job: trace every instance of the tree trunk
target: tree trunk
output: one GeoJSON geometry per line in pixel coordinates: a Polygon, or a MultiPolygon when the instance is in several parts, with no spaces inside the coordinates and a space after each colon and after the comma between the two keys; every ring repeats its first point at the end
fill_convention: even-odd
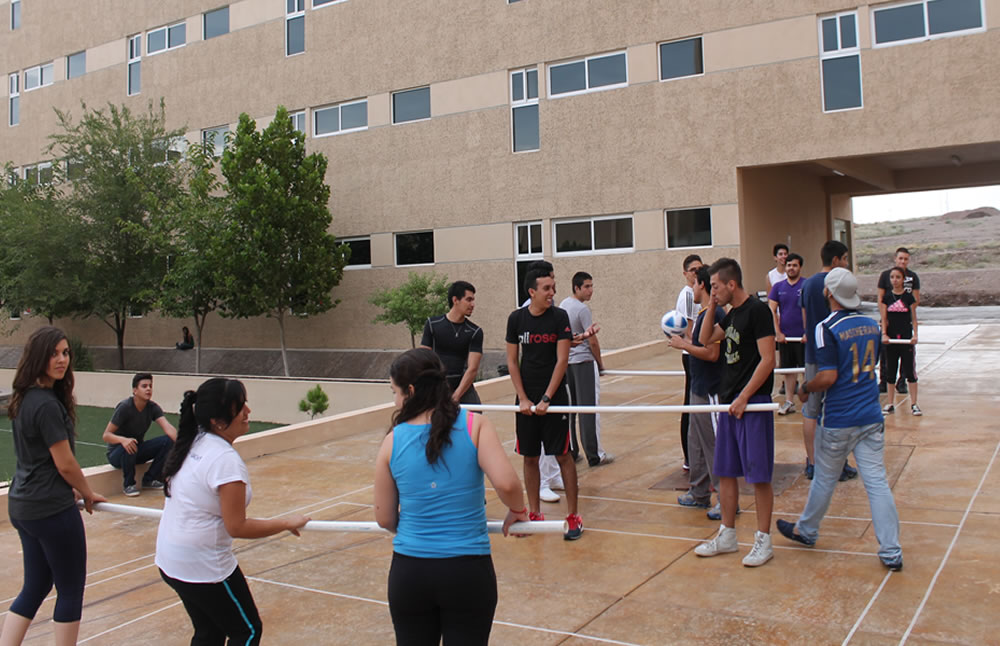
{"type": "Polygon", "coordinates": [[[202,340],[203,330],[206,316],[203,316],[199,319],[197,312],[194,316],[194,318],[196,329],[196,344],[195,348],[196,352],[195,355],[196,359],[195,364],[195,373],[200,375],[200,371],[202,340]]]}
{"type": "Polygon", "coordinates": [[[415,336],[411,331],[411,349],[415,349],[415,336]]]}
{"type": "Polygon", "coordinates": [[[127,316],[123,313],[115,312],[115,330],[117,341],[119,360],[119,370],[125,370],[124,344],[124,340],[127,316]]]}
{"type": "Polygon", "coordinates": [[[280,335],[281,353],[284,372],[284,376],[288,377],[290,374],[288,366],[286,346],[284,322],[284,310],[280,310],[277,315],[277,319],[279,327],[280,335]]]}

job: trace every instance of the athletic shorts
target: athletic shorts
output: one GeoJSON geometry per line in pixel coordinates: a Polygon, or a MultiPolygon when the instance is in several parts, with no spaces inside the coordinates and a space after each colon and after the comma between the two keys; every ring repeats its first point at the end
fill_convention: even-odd
{"type": "Polygon", "coordinates": [[[800,342],[788,342],[777,344],[779,354],[780,368],[793,368],[804,367],[805,363],[804,356],[804,344],[800,342]]]}
{"type": "MultiPolygon", "coordinates": [[[[818,393],[810,393],[808,400],[802,405],[801,412],[804,418],[814,420],[818,420],[825,394],[823,391],[818,393]]],[[[805,363],[804,383],[813,379],[818,374],[818,366],[814,363],[805,363]]]]}
{"type": "MultiPolygon", "coordinates": [[[[561,455],[567,453],[570,448],[570,423],[569,414],[563,413],[548,413],[544,415],[525,415],[519,413],[515,414],[517,440],[515,449],[516,453],[526,457],[537,457],[541,455],[543,447],[545,455],[561,455]]],[[[565,406],[570,404],[566,388],[558,388],[549,406],[565,406]]],[[[516,398],[515,405],[520,402],[516,398]]]]}
{"type": "Polygon", "coordinates": [[[893,344],[887,344],[886,349],[887,366],[886,373],[886,381],[896,383],[897,369],[898,365],[899,376],[904,379],[909,383],[917,383],[917,378],[915,364],[915,349],[913,345],[893,344]]]}
{"type": "MultiPolygon", "coordinates": [[[[717,433],[714,458],[715,475],[719,477],[744,477],[747,483],[760,483],[771,482],[774,468],[774,413],[769,412],[748,412],[738,419],[726,413],[720,414],[717,433]]],[[[772,403],[769,395],[756,395],[750,398],[749,403],[772,403]]]]}

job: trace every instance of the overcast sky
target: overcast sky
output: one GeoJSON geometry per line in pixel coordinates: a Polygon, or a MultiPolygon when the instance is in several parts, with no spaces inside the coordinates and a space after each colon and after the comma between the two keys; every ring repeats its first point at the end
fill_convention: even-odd
{"type": "Polygon", "coordinates": [[[990,206],[1000,209],[1000,186],[984,187],[894,194],[853,198],[852,203],[854,221],[859,224],[883,221],[890,221],[938,215],[953,211],[968,210],[986,206],[990,206]]]}

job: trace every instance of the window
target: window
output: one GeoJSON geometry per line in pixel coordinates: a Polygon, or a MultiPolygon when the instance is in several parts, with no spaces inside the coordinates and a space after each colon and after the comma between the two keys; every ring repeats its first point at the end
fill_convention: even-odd
{"type": "Polygon", "coordinates": [[[686,39],[662,43],[659,46],[660,70],[660,80],[666,80],[704,74],[702,37],[686,39]]]}
{"type": "Polygon", "coordinates": [[[201,130],[202,144],[210,144],[214,147],[213,156],[217,158],[221,156],[226,146],[226,137],[229,132],[228,125],[215,127],[201,130]]]}
{"type": "Polygon", "coordinates": [[[338,4],[346,0],[313,0],[312,5],[314,9],[323,6],[335,4],[338,4]]]}
{"type": "Polygon", "coordinates": [[[535,256],[540,259],[543,250],[542,243],[542,222],[530,222],[516,224],[516,253],[519,258],[529,256],[535,256]]]}
{"type": "Polygon", "coordinates": [[[127,94],[130,96],[139,94],[141,90],[141,67],[142,35],[138,34],[128,38],[127,51],[128,56],[127,73],[127,94]]]}
{"type": "Polygon", "coordinates": [[[86,71],[86,51],[82,51],[66,57],[66,78],[69,79],[75,78],[83,75],[86,71]]]}
{"type": "Polygon", "coordinates": [[[182,159],[188,147],[188,141],[183,137],[178,137],[169,141],[165,139],[156,140],[152,144],[157,156],[164,162],[177,161],[182,159]]]}
{"type": "Polygon", "coordinates": [[[24,73],[25,77],[24,86],[25,91],[27,91],[53,84],[53,63],[45,64],[26,69],[24,73]]]}
{"type": "Polygon", "coordinates": [[[956,35],[984,30],[982,0],[921,0],[920,2],[872,8],[872,21],[874,37],[874,46],[880,46],[914,42],[936,37],[956,35]]]}
{"type": "Polygon", "coordinates": [[[327,107],[313,109],[313,136],[321,136],[367,129],[367,98],[359,101],[350,102],[327,107]]]}
{"type": "Polygon", "coordinates": [[[350,256],[345,267],[351,269],[367,268],[371,267],[371,243],[369,235],[362,237],[357,237],[341,239],[341,242],[347,245],[350,249],[350,256]]]}
{"type": "Polygon", "coordinates": [[[667,242],[667,248],[698,247],[712,246],[711,208],[696,208],[665,211],[667,242]]]}
{"type": "Polygon", "coordinates": [[[564,63],[549,65],[549,96],[569,95],[592,91],[627,86],[627,64],[625,52],[617,52],[564,63]]]}
{"type": "Polygon", "coordinates": [[[51,184],[53,180],[54,174],[53,164],[50,162],[45,162],[37,164],[37,178],[39,184],[51,184]]]}
{"type": "Polygon", "coordinates": [[[19,28],[21,23],[21,0],[11,0],[10,11],[10,29],[15,30],[19,28]]]}
{"type": "Polygon", "coordinates": [[[832,16],[821,18],[819,23],[820,35],[820,58],[822,81],[822,99],[824,112],[859,108],[863,107],[860,54],[857,30],[857,12],[847,12],[832,16]]]}
{"type": "Polygon", "coordinates": [[[395,234],[395,253],[397,266],[427,264],[434,264],[434,240],[433,231],[421,231],[423,232],[401,233],[395,234]]]}
{"type": "Polygon", "coordinates": [[[17,72],[9,75],[9,117],[8,126],[15,126],[19,124],[19,97],[20,93],[19,88],[20,76],[17,72]]]}
{"type": "Polygon", "coordinates": [[[206,40],[229,33],[229,6],[203,13],[203,39],[206,40]]]}
{"type": "Polygon", "coordinates": [[[293,128],[299,131],[304,135],[307,133],[306,126],[306,113],[303,109],[303,111],[294,112],[289,115],[292,121],[293,128]]]}
{"type": "Polygon", "coordinates": [[[7,304],[5,307],[9,314],[9,319],[13,321],[21,321],[22,308],[20,306],[7,304]]]}
{"type": "Polygon", "coordinates": [[[160,28],[147,32],[147,54],[152,54],[179,47],[184,45],[186,40],[186,23],[182,22],[174,25],[160,28]]]}
{"type": "Polygon", "coordinates": [[[511,72],[512,137],[513,145],[513,152],[518,152],[538,150],[540,146],[539,129],[538,84],[538,73],[536,68],[530,68],[511,72]]]}
{"type": "Polygon", "coordinates": [[[392,109],[393,123],[401,123],[418,120],[429,119],[431,115],[430,100],[430,87],[423,87],[414,89],[396,92],[392,94],[392,109]]]}
{"type": "Polygon", "coordinates": [[[305,32],[304,28],[305,12],[305,0],[286,0],[286,37],[285,41],[286,52],[286,56],[290,56],[301,53],[305,51],[305,32]]]}
{"type": "Polygon", "coordinates": [[[622,251],[633,250],[633,227],[632,216],[613,216],[557,221],[553,223],[556,255],[580,253],[622,251]]]}

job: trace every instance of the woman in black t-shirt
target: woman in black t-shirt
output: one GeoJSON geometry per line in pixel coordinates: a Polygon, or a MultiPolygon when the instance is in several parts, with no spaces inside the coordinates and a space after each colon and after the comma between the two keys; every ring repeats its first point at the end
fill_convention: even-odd
{"type": "Polygon", "coordinates": [[[92,491],[74,456],[74,381],[68,342],[64,333],[56,327],[42,327],[31,335],[17,366],[8,413],[11,420],[17,466],[8,494],[8,515],[21,540],[24,566],[24,584],[5,618],[0,644],[20,644],[35,614],[54,584],[58,592],[53,615],[53,632],[57,646],[75,644],[79,630],[86,573],[86,541],[83,523],[75,501],[75,494],[82,498],[87,511],[91,513],[94,502],[105,502],[105,498],[92,491]]]}
{"type": "MultiPolygon", "coordinates": [[[[895,267],[890,270],[889,276],[892,289],[885,292],[879,306],[881,314],[882,342],[885,346],[887,360],[885,382],[895,383],[898,365],[902,377],[909,383],[909,393],[911,400],[911,414],[918,416],[923,414],[917,403],[918,392],[914,348],[917,341],[917,327],[916,300],[912,293],[905,290],[904,284],[905,274],[901,268],[895,267]],[[909,339],[911,344],[889,344],[890,339],[909,339]]],[[[893,413],[895,409],[895,389],[889,388],[889,401],[883,408],[884,413],[893,413]]]]}

